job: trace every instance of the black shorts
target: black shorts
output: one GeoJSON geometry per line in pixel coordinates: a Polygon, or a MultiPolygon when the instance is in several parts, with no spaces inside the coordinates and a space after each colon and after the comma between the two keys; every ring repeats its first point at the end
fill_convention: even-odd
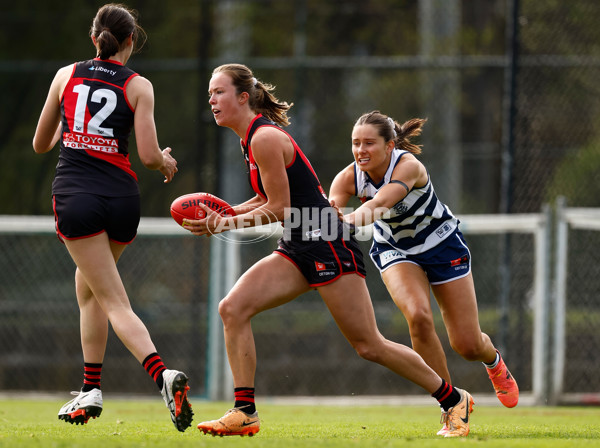
{"type": "Polygon", "coordinates": [[[129,244],[135,238],[140,219],[140,195],[121,197],[109,197],[90,194],[79,194],[65,195],[59,194],[53,196],[53,204],[57,234],[60,240],[72,240],[90,237],[105,232],[112,241],[122,244],[129,244]]]}
{"type": "Polygon", "coordinates": [[[278,241],[279,246],[274,252],[283,256],[294,263],[307,280],[311,287],[323,286],[336,280],[342,275],[355,273],[364,278],[366,274],[362,252],[354,237],[345,240],[340,237],[332,241],[306,242],[296,242],[282,239],[278,241]]]}

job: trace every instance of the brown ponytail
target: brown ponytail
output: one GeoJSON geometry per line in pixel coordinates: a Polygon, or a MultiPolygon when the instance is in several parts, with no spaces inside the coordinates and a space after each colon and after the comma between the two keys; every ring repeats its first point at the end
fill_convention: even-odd
{"type": "Polygon", "coordinates": [[[390,117],[383,114],[380,111],[376,110],[362,115],[355,124],[355,126],[368,124],[374,126],[378,129],[378,134],[383,137],[386,142],[393,140],[396,148],[411,152],[413,154],[420,154],[422,150],[421,145],[412,144],[410,139],[421,134],[423,125],[428,119],[413,118],[400,125],[390,117]]]}
{"type": "Polygon", "coordinates": [[[121,48],[126,38],[132,35],[134,46],[134,51],[137,52],[142,47],[146,40],[146,32],[137,24],[137,12],[119,4],[108,4],[101,7],[98,11],[93,21],[90,31],[90,35],[96,39],[97,51],[97,56],[101,59],[105,60],[116,54],[121,48]]]}
{"type": "Polygon", "coordinates": [[[249,93],[249,106],[255,113],[259,113],[281,126],[286,126],[290,124],[287,111],[294,105],[279,101],[272,93],[276,87],[256,79],[253,75],[252,71],[246,66],[242,64],[225,64],[218,67],[213,70],[213,75],[220,73],[227,73],[232,79],[232,83],[236,88],[237,95],[243,92],[249,93]]]}

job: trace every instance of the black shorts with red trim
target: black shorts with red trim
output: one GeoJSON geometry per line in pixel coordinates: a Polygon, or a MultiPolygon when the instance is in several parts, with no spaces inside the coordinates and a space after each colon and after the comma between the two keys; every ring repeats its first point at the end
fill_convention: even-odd
{"type": "Polygon", "coordinates": [[[113,241],[120,244],[130,244],[136,236],[140,218],[140,196],[112,197],[103,196],[92,194],[80,193],[67,195],[61,194],[53,195],[53,203],[57,236],[62,240],[71,240],[91,237],[106,232],[109,238],[113,241]]]}
{"type": "Polygon", "coordinates": [[[353,236],[346,240],[341,237],[331,241],[305,242],[299,242],[280,239],[278,243],[278,247],[274,252],[283,256],[292,262],[297,267],[307,280],[311,287],[316,287],[328,284],[347,274],[357,274],[364,278],[366,274],[362,251],[353,236]]]}

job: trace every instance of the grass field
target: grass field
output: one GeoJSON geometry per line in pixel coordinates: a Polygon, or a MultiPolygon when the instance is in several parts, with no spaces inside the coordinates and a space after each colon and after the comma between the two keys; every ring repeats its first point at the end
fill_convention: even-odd
{"type": "MultiPolygon", "coordinates": [[[[365,447],[433,447],[450,446],[521,447],[600,447],[600,407],[519,407],[512,409],[497,407],[476,406],[472,419],[470,435],[465,439],[444,439],[434,435],[439,428],[439,410],[434,406],[324,406],[260,404],[261,430],[255,437],[213,437],[199,433],[194,424],[184,433],[178,433],[170,422],[167,410],[160,399],[129,401],[105,398],[102,416],[82,426],[71,425],[58,420],[56,414],[63,401],[18,399],[0,400],[0,447],[101,447],[105,448],[144,447],[238,447],[242,446],[279,447],[326,447],[330,448],[365,447]]],[[[229,403],[214,403],[194,400],[195,423],[219,417],[228,409],[229,403]]]]}

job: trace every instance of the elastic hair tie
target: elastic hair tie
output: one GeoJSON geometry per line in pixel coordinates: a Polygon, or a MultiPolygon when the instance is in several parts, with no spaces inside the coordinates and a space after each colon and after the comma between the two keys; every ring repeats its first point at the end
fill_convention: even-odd
{"type": "Polygon", "coordinates": [[[253,86],[255,86],[256,87],[258,82],[256,78],[254,76],[252,79],[253,86]]]}
{"type": "Polygon", "coordinates": [[[396,133],[394,120],[390,117],[387,117],[387,121],[388,121],[392,129],[394,138],[398,137],[397,136],[397,133],[396,133]]]}

